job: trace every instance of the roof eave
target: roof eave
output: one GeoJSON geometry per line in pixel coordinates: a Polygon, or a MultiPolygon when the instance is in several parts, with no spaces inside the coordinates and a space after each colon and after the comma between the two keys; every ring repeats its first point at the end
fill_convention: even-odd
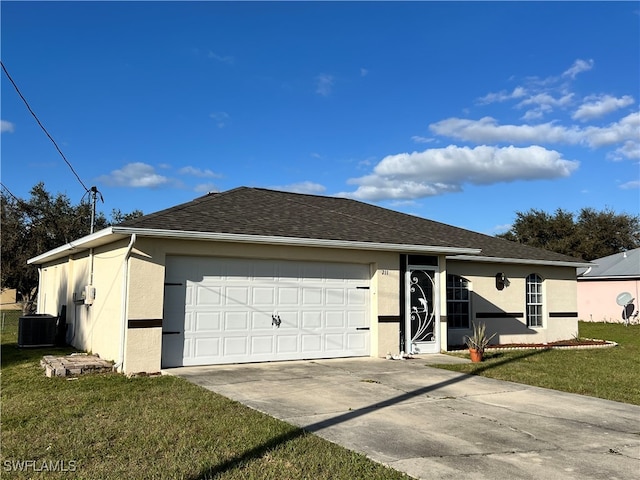
{"type": "Polygon", "coordinates": [[[557,266],[577,268],[593,266],[593,263],[577,261],[573,262],[567,261],[547,260],[529,259],[494,257],[471,255],[454,255],[450,256],[447,256],[447,260],[455,260],[470,261],[492,263],[522,264],[529,265],[536,265],[557,266]]]}
{"type": "Polygon", "coordinates": [[[354,241],[308,238],[225,233],[154,229],[147,229],[112,226],[114,234],[129,235],[134,233],[139,237],[174,239],[217,241],[277,245],[316,247],[364,250],[395,251],[409,253],[472,254],[470,255],[481,253],[480,249],[469,248],[403,244],[380,243],[376,242],[354,241]]]}
{"type": "Polygon", "coordinates": [[[640,280],[640,275],[605,275],[599,276],[589,275],[591,276],[578,275],[577,279],[581,281],[597,281],[602,280],[600,281],[623,280],[640,280]]]}
{"type": "Polygon", "coordinates": [[[110,243],[122,236],[112,230],[115,227],[109,227],[89,235],[46,252],[42,254],[27,260],[27,264],[31,264],[38,265],[65,257],[69,255],[110,243]]]}
{"type": "Polygon", "coordinates": [[[475,254],[480,253],[480,249],[420,245],[398,244],[304,238],[204,232],[171,230],[147,229],[113,226],[58,247],[28,260],[27,264],[39,265],[65,257],[69,255],[110,243],[135,233],[140,237],[194,240],[219,241],[279,245],[369,250],[386,251],[395,251],[407,253],[442,254],[475,254]]]}

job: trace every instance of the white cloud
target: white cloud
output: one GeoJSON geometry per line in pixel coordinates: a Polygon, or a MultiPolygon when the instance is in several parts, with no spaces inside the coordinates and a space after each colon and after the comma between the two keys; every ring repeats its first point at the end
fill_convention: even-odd
{"type": "Polygon", "coordinates": [[[429,125],[430,130],[436,134],[474,143],[543,144],[550,143],[576,145],[583,144],[593,148],[597,148],[619,144],[625,146],[618,149],[619,154],[627,158],[636,158],[633,143],[640,143],[640,112],[633,112],[620,120],[603,127],[590,126],[583,128],[575,126],[566,127],[553,122],[531,125],[500,125],[493,117],[484,117],[479,120],[462,119],[454,117],[429,125]]]}
{"type": "Polygon", "coordinates": [[[620,185],[619,188],[622,189],[629,190],[636,189],[640,189],[640,181],[635,180],[637,181],[630,181],[620,185]]]}
{"type": "Polygon", "coordinates": [[[513,224],[501,224],[503,225],[498,225],[494,226],[491,233],[494,234],[500,234],[505,233],[511,230],[513,226],[513,224]]]}
{"type": "Polygon", "coordinates": [[[228,123],[230,119],[230,115],[225,112],[222,111],[218,112],[214,112],[209,115],[209,117],[213,119],[218,127],[219,128],[224,128],[228,123]]]}
{"type": "Polygon", "coordinates": [[[535,77],[528,77],[523,79],[523,85],[519,85],[509,92],[504,90],[490,93],[476,100],[476,104],[483,105],[505,102],[512,100],[518,101],[514,108],[521,109],[527,109],[522,117],[524,121],[538,120],[558,108],[566,109],[573,103],[575,94],[570,91],[571,82],[575,79],[577,74],[592,69],[594,64],[593,60],[584,61],[579,59],[568,69],[560,75],[552,76],[542,79],[535,77]]]}
{"type": "Polygon", "coordinates": [[[607,146],[618,144],[627,144],[629,141],[637,143],[636,144],[640,142],[640,111],[629,114],[618,122],[614,122],[605,127],[588,127],[584,129],[584,134],[587,144],[593,148],[607,146]]]}
{"type": "Polygon", "coordinates": [[[539,107],[543,107],[550,111],[554,107],[562,107],[570,104],[574,94],[572,93],[567,93],[561,97],[557,98],[547,92],[542,92],[537,94],[532,95],[518,103],[515,107],[520,108],[526,106],[533,105],[539,107]]]}
{"type": "Polygon", "coordinates": [[[536,125],[499,125],[496,119],[489,117],[484,117],[479,120],[460,119],[453,117],[430,125],[429,129],[435,134],[477,143],[524,143],[528,144],[549,142],[556,143],[567,143],[574,144],[579,142],[581,138],[579,129],[575,128],[570,129],[550,122],[536,125]]]}
{"type": "Polygon", "coordinates": [[[221,55],[216,53],[212,51],[209,51],[207,57],[223,63],[232,64],[234,63],[234,57],[226,55],[221,55]]]}
{"type": "Polygon", "coordinates": [[[15,130],[15,125],[11,122],[4,120],[0,120],[0,132],[3,133],[13,133],[15,130]]]}
{"type": "Polygon", "coordinates": [[[585,98],[585,102],[576,110],[572,116],[572,118],[576,120],[585,121],[603,116],[630,105],[634,103],[634,98],[628,95],[618,98],[608,95],[598,95],[585,98]]]}
{"type": "Polygon", "coordinates": [[[216,173],[209,169],[202,169],[195,167],[187,166],[180,169],[177,173],[184,175],[189,175],[204,178],[221,178],[222,176],[216,173]]]}
{"type": "Polygon", "coordinates": [[[610,159],[616,161],[627,159],[631,159],[640,160],[640,142],[626,141],[624,145],[618,148],[614,152],[610,152],[606,157],[610,159]]]}
{"type": "Polygon", "coordinates": [[[435,141],[435,139],[431,137],[426,137],[415,135],[410,138],[416,143],[431,143],[435,141]]]}
{"type": "Polygon", "coordinates": [[[268,188],[276,190],[285,191],[294,193],[313,194],[320,194],[324,193],[326,189],[323,185],[309,181],[303,181],[305,182],[300,182],[282,186],[273,186],[268,188]]]}
{"type": "Polygon", "coordinates": [[[509,181],[548,179],[567,177],[578,168],[580,162],[563,159],[561,153],[538,146],[530,146],[525,148],[507,147],[479,146],[472,148],[452,145],[442,149],[428,149],[422,152],[405,153],[387,156],[376,165],[370,175],[349,180],[350,184],[359,185],[354,192],[341,193],[340,195],[366,200],[374,201],[386,199],[413,199],[461,191],[464,184],[487,185],[509,181]]]}
{"type": "Polygon", "coordinates": [[[565,71],[562,75],[564,77],[569,77],[573,79],[580,73],[593,69],[594,61],[591,59],[587,60],[577,59],[571,67],[565,71]]]}
{"type": "Polygon", "coordinates": [[[490,104],[491,103],[502,102],[513,99],[521,98],[527,94],[527,90],[519,85],[511,92],[502,91],[494,93],[490,93],[478,99],[477,102],[482,105],[490,104]]]}
{"type": "Polygon", "coordinates": [[[194,187],[194,191],[200,193],[220,192],[216,185],[212,183],[205,183],[203,184],[199,184],[194,187]]]}
{"type": "Polygon", "coordinates": [[[321,74],[316,77],[316,93],[322,96],[328,97],[332,93],[334,82],[334,76],[327,74],[321,74]]]}
{"type": "Polygon", "coordinates": [[[109,186],[119,187],[150,188],[159,187],[168,184],[170,180],[167,177],[157,174],[153,166],[140,162],[126,164],[122,169],[113,170],[110,174],[99,177],[98,181],[104,183],[109,186]]]}

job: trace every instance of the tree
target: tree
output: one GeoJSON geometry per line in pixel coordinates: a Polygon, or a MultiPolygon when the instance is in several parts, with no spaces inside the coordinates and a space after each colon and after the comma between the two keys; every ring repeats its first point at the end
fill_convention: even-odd
{"type": "MultiPolygon", "coordinates": [[[[91,227],[91,205],[86,202],[73,206],[65,194],[50,195],[42,182],[35,185],[30,192],[30,198],[25,201],[2,192],[0,199],[1,203],[1,255],[2,259],[1,280],[2,288],[15,288],[19,299],[23,304],[25,312],[31,308],[36,297],[38,284],[38,273],[35,267],[26,263],[28,259],[89,234],[91,227]]],[[[95,231],[109,226],[104,214],[97,212],[95,220],[95,231]]],[[[118,210],[120,217],[142,213],[138,211],[131,214],[123,214],[118,210]]]]}
{"type": "Polygon", "coordinates": [[[118,224],[124,222],[128,220],[132,220],[137,218],[143,216],[143,212],[141,210],[137,209],[129,213],[124,213],[119,209],[113,209],[111,215],[111,224],[118,224]]]}
{"type": "Polygon", "coordinates": [[[516,212],[516,219],[511,229],[499,237],[536,247],[542,248],[589,261],[624,251],[640,247],[640,216],[624,213],[618,214],[610,209],[599,211],[589,208],[583,208],[576,214],[558,208],[553,215],[540,210],[532,209],[527,212],[516,212]]]}

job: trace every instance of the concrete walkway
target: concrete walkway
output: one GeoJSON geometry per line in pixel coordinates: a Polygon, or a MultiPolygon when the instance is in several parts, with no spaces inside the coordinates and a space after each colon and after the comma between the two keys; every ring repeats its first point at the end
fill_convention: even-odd
{"type": "Polygon", "coordinates": [[[640,476],[640,407],[626,404],[457,373],[426,366],[426,359],[398,360],[357,358],[205,367],[182,367],[167,371],[260,411],[298,426],[345,447],[365,454],[370,458],[417,478],[430,479],[461,479],[466,474],[475,479],[596,479],[638,480],[640,476]]]}

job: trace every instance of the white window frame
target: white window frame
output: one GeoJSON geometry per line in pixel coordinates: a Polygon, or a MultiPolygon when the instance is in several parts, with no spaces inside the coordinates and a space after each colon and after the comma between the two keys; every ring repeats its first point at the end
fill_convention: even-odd
{"type": "Polygon", "coordinates": [[[532,328],[544,328],[544,293],[543,288],[544,280],[539,274],[533,273],[526,276],[526,317],[527,327],[532,328]]]}
{"type": "Polygon", "coordinates": [[[447,316],[447,322],[450,329],[467,329],[471,328],[471,291],[472,293],[471,282],[463,276],[455,274],[447,274],[446,288],[447,316]],[[449,321],[450,316],[453,312],[450,311],[449,306],[452,303],[456,303],[467,304],[467,315],[466,326],[452,325],[449,321]],[[455,294],[454,293],[450,299],[450,292],[455,292],[456,291],[467,291],[466,299],[455,298],[455,294]],[[462,280],[462,285],[455,284],[454,286],[450,287],[449,277],[452,277],[462,280]]]}

